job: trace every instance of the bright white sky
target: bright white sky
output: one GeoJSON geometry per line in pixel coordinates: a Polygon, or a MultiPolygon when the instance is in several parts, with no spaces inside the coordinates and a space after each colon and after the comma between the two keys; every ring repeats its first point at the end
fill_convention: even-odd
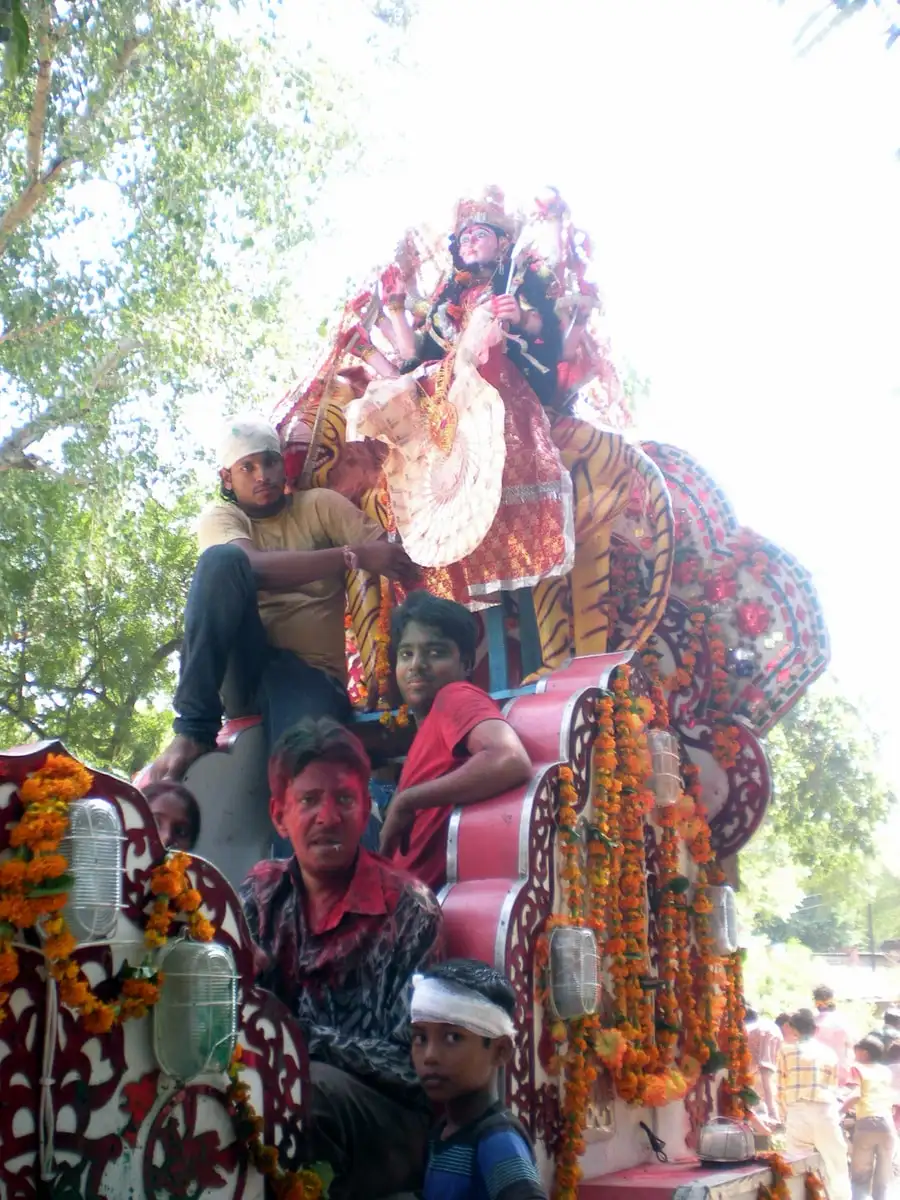
{"type": "Polygon", "coordinates": [[[289,33],[339,54],[366,98],[357,115],[368,148],[361,173],[333,185],[328,205],[334,234],[318,244],[302,275],[304,300],[387,258],[404,227],[427,221],[446,227],[455,199],[491,181],[524,198],[549,181],[567,198],[577,222],[591,233],[616,351],[652,382],[652,402],[639,413],[643,434],[683,445],[707,467],[729,494],[741,520],[794,552],[814,573],[832,636],[834,669],[852,696],[862,698],[874,726],[889,734],[885,763],[900,787],[900,739],[895,691],[900,673],[900,641],[889,619],[898,609],[897,521],[900,281],[900,49],[884,50],[881,13],[855,17],[807,57],[796,59],[791,42],[811,10],[801,1],[780,6],[761,0],[598,0],[422,0],[398,68],[373,69],[355,21],[310,23],[306,4],[288,10],[289,33]]]}

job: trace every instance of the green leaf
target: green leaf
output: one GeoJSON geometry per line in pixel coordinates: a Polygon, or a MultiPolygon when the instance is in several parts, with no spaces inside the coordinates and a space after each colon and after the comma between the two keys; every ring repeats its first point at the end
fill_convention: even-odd
{"type": "Polygon", "coordinates": [[[335,1172],[329,1163],[323,1162],[317,1162],[308,1167],[312,1172],[318,1176],[322,1184],[323,1190],[323,1196],[327,1198],[330,1193],[330,1187],[335,1177],[335,1172]]]}
{"type": "Polygon", "coordinates": [[[711,1051],[710,1055],[703,1067],[703,1073],[707,1075],[713,1075],[725,1067],[728,1063],[727,1055],[717,1049],[711,1051]]]}
{"type": "Polygon", "coordinates": [[[15,934],[15,927],[10,923],[4,920],[0,922],[0,940],[11,940],[15,934]]]}
{"type": "Polygon", "coordinates": [[[32,898],[56,895],[69,891],[74,883],[74,877],[70,874],[65,874],[48,880],[29,889],[28,896],[32,898]]]}
{"type": "Polygon", "coordinates": [[[684,876],[675,876],[660,889],[661,893],[670,892],[676,895],[682,895],[690,888],[690,880],[684,876]]]}
{"type": "Polygon", "coordinates": [[[26,71],[29,59],[30,37],[28,22],[22,11],[21,0],[12,0],[12,9],[10,23],[10,38],[7,44],[6,53],[5,70],[7,81],[11,83],[26,71]]]}

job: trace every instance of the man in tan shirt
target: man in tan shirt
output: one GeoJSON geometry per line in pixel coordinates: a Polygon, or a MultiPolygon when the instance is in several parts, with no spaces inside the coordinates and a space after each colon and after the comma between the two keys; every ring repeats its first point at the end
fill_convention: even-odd
{"type": "Polygon", "coordinates": [[[358,568],[410,584],[416,570],[401,546],[387,542],[383,529],[346,498],[328,489],[313,489],[286,495],[284,465],[277,431],[260,418],[236,419],[223,442],[219,458],[222,499],[203,511],[199,525],[200,555],[187,599],[179,686],[174,697],[176,737],[150,768],[149,779],[180,778],[194,760],[214,747],[222,716],[221,690],[228,669],[238,694],[255,701],[262,714],[271,747],[283,731],[305,716],[349,718],[344,641],[345,573],[358,568]]]}

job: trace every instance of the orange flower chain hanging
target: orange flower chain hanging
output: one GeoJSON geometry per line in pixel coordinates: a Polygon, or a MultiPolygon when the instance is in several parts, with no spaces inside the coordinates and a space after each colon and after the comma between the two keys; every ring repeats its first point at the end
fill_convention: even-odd
{"type": "Polygon", "coordinates": [[[276,1200],[326,1200],[334,1173],[328,1164],[320,1163],[298,1171],[286,1171],[280,1168],[277,1147],[263,1143],[263,1121],[251,1103],[249,1086],[240,1078],[243,1067],[241,1046],[237,1044],[227,1072],[229,1080],[226,1098],[232,1118],[236,1137],[253,1166],[264,1176],[276,1200]]]}
{"type": "MultiPolygon", "coordinates": [[[[25,812],[11,830],[9,844],[14,856],[0,864],[0,1022],[5,1018],[10,986],[19,974],[18,950],[14,944],[15,932],[39,927],[44,936],[43,952],[51,976],[57,981],[61,1001],[78,1013],[89,1033],[103,1034],[120,1021],[143,1017],[159,998],[163,976],[148,962],[135,968],[125,963],[121,973],[121,991],[116,999],[102,1002],[94,993],[81,967],[71,958],[79,944],[69,930],[62,912],[72,883],[68,862],[59,850],[68,825],[68,806],[87,795],[94,779],[89,771],[68,756],[50,753],[42,767],[28,776],[18,791],[25,812]]],[[[191,887],[186,872],[191,860],[187,854],[174,853],[151,871],[150,889],[155,899],[145,927],[145,942],[149,950],[165,944],[173,921],[180,915],[186,917],[188,931],[196,940],[209,941],[215,933],[211,924],[200,912],[201,894],[191,887]]]]}
{"type": "Polygon", "coordinates": [[[612,693],[598,699],[585,844],[577,820],[577,793],[571,768],[559,769],[558,846],[561,860],[562,912],[550,917],[537,947],[535,966],[539,1003],[549,1001],[549,935],[559,926],[589,926],[609,964],[614,990],[614,1025],[605,1029],[597,1015],[551,1022],[550,1033],[556,1049],[550,1072],[564,1074],[563,1121],[556,1162],[554,1200],[576,1200],[591,1089],[601,1066],[611,1071],[619,1096],[634,1105],[661,1105],[684,1097],[702,1072],[728,1065],[728,1112],[742,1116],[754,1098],[749,1080],[739,955],[725,963],[714,953],[709,886],[725,882],[711,847],[709,827],[697,767],[684,765],[684,791],[676,803],[656,813],[660,831],[657,928],[658,979],[650,981],[644,823],[653,802],[646,728],[667,729],[669,714],[662,689],[689,684],[692,677],[661,680],[658,654],[643,658],[655,702],[633,695],[628,667],[617,672],[612,693]],[[682,839],[699,871],[693,904],[688,903],[688,881],[679,868],[682,839]],[[717,1052],[720,1025],[728,1048],[727,1056],[717,1052]]]}

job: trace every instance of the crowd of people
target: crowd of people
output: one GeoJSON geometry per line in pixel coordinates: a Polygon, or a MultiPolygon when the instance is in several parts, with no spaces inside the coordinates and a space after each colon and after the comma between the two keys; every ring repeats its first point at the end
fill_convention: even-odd
{"type": "Polygon", "coordinates": [[[310,1092],[305,1149],[309,1161],[327,1161],[336,1172],[332,1197],[422,1195],[427,1200],[536,1200],[544,1195],[528,1134],[496,1100],[494,1078],[513,1053],[515,997],[509,982],[487,963],[444,959],[441,908],[433,894],[446,880],[447,830],[452,808],[481,801],[527,782],[533,772],[528,753],[489,695],[472,683],[478,624],[466,607],[415,588],[415,570],[405,554],[349,501],[324,489],[287,491],[278,434],[261,419],[235,421],[220,452],[221,498],[200,517],[200,555],[188,598],[174,740],[153,765],[144,792],[166,848],[191,850],[199,838],[201,812],[181,778],[192,761],[213,748],[229,692],[261,713],[269,747],[270,812],[275,836],[272,857],[253,868],[239,892],[253,942],[258,982],[282,999],[304,1030],[310,1059],[310,1092]],[[360,568],[404,582],[410,592],[393,614],[392,653],[397,687],[414,723],[415,733],[383,821],[373,800],[371,761],[355,732],[346,687],[343,629],[345,573],[360,568]],[[439,1127],[430,1129],[435,1104],[444,1113],[439,1127]]]}
{"type": "Polygon", "coordinates": [[[803,1009],[768,1019],[749,1007],[746,1011],[748,1042],[754,1066],[759,1103],[754,1115],[761,1132],[783,1131],[788,1152],[815,1152],[821,1157],[830,1200],[887,1200],[896,1174],[900,1174],[897,1134],[900,1129],[900,1009],[888,1008],[871,1031],[858,1038],[837,1007],[832,989],[822,985],[813,991],[814,1009],[803,1009]]]}

